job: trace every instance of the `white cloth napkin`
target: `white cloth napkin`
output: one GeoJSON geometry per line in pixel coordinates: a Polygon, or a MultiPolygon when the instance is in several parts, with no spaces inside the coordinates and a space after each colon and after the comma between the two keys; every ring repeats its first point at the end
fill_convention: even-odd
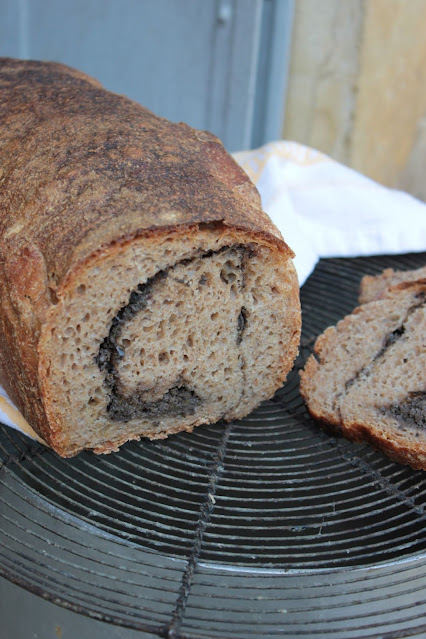
{"type": "MultiPolygon", "coordinates": [[[[370,179],[346,167],[317,151],[293,142],[276,141],[255,150],[235,153],[234,157],[256,184],[261,195],[263,207],[283,234],[285,240],[296,254],[295,264],[301,286],[313,270],[317,261],[322,257],[344,257],[426,251],[426,205],[405,193],[383,187],[370,179]]],[[[35,434],[0,386],[0,422],[17,429],[40,441],[39,437],[35,434]]]]}
{"type": "Polygon", "coordinates": [[[295,264],[301,286],[322,257],[344,257],[426,251],[426,205],[405,193],[387,188],[351,169],[346,167],[317,151],[293,142],[280,141],[270,143],[256,150],[233,154],[235,158],[256,184],[261,195],[263,207],[282,233],[287,243],[296,254],[295,264]]]}

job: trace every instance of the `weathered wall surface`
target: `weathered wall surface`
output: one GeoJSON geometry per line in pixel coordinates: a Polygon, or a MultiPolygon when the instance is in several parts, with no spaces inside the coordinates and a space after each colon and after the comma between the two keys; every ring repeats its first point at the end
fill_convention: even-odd
{"type": "Polygon", "coordinates": [[[404,189],[426,201],[426,0],[297,0],[295,4],[295,18],[287,106],[283,137],[296,140],[317,148],[384,184],[404,189]]]}

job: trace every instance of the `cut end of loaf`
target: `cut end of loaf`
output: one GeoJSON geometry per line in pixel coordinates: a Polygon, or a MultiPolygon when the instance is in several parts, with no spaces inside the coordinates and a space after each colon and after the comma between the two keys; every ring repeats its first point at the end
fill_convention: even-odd
{"type": "Polygon", "coordinates": [[[43,334],[43,389],[51,423],[61,422],[61,430],[52,434],[51,445],[62,455],[69,456],[86,447],[103,453],[116,450],[124,441],[143,437],[158,438],[205,423],[241,418],[274,392],[284,381],[297,353],[300,330],[300,312],[297,281],[293,265],[276,247],[259,243],[243,234],[222,228],[210,229],[193,228],[182,233],[151,238],[141,237],[114,247],[82,268],[64,291],[43,334]]]}

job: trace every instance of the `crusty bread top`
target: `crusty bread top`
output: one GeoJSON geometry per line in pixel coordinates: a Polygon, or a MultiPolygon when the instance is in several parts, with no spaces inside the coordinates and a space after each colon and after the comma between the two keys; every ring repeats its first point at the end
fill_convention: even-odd
{"type": "Polygon", "coordinates": [[[219,222],[244,230],[276,245],[290,257],[292,253],[269,218],[262,212],[259,195],[247,176],[226,151],[218,139],[210,133],[195,130],[184,124],[171,123],[124,97],[104,90],[96,81],[77,71],[56,63],[4,59],[0,60],[0,83],[1,165],[0,256],[9,255],[12,273],[17,267],[13,257],[28,252],[32,262],[40,264],[52,291],[58,288],[72,266],[84,260],[95,250],[121,238],[125,239],[147,231],[155,232],[176,226],[219,222]]]}

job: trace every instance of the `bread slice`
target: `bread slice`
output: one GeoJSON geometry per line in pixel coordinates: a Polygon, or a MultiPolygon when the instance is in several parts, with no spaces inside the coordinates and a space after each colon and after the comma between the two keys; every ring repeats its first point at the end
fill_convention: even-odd
{"type": "Polygon", "coordinates": [[[109,92],[83,74],[59,64],[4,59],[0,61],[0,109],[2,162],[0,205],[0,378],[8,393],[33,428],[59,455],[70,456],[85,448],[101,452],[115,451],[123,442],[143,436],[159,438],[206,423],[242,418],[283,383],[297,353],[301,325],[298,283],[290,249],[263,210],[254,185],[213,134],[166,121],[124,97],[109,92]]]}
{"type": "Polygon", "coordinates": [[[415,270],[397,271],[391,268],[385,269],[380,275],[374,276],[367,275],[362,278],[360,285],[358,300],[360,305],[380,298],[386,289],[401,282],[414,281],[421,279],[426,278],[426,266],[415,270]]]}
{"type": "Polygon", "coordinates": [[[404,282],[386,290],[381,299],[360,306],[335,326],[328,328],[319,338],[301,376],[301,393],[307,404],[310,414],[331,430],[352,440],[370,442],[393,459],[417,469],[426,469],[426,278],[415,282],[404,282]]]}

